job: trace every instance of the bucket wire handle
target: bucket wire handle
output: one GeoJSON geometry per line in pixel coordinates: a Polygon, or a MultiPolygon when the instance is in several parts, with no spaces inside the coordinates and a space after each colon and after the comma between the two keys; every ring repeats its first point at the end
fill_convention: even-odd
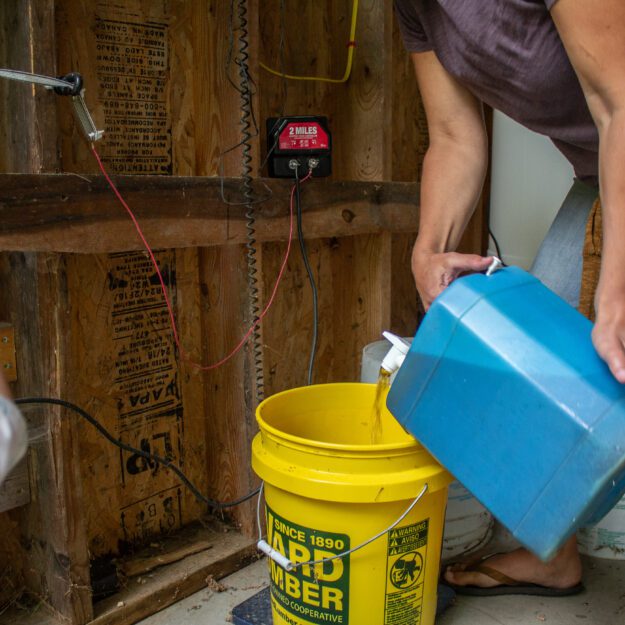
{"type": "Polygon", "coordinates": [[[280,566],[288,572],[300,567],[321,564],[342,558],[361,549],[379,538],[396,527],[411,511],[426,493],[428,489],[428,484],[426,483],[420,492],[403,513],[389,526],[372,537],[353,548],[342,552],[331,557],[315,560],[294,563],[279,552],[271,547],[262,537],[260,519],[260,503],[263,492],[264,481],[260,488],[257,505],[257,520],[259,531],[259,540],[257,544],[258,549],[264,553],[280,566]]]}

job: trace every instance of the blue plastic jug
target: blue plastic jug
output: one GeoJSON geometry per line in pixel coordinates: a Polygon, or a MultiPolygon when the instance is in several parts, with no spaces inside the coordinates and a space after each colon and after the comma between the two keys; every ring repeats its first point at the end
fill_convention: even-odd
{"type": "Polygon", "coordinates": [[[437,298],[426,315],[387,398],[387,405],[392,414],[531,551],[548,560],[577,528],[597,521],[615,505],[625,491],[625,386],[617,383],[591,344],[591,323],[531,275],[518,268],[507,268],[488,276],[478,273],[457,280],[437,298]]]}

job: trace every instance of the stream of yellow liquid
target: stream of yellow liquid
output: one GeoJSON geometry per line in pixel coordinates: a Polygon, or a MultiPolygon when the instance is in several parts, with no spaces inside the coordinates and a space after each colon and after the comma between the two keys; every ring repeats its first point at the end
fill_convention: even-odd
{"type": "Polygon", "coordinates": [[[381,415],[385,407],[385,403],[386,397],[390,388],[390,380],[391,374],[384,369],[380,369],[379,375],[377,383],[374,403],[371,422],[371,443],[374,444],[381,442],[383,434],[381,415]]]}

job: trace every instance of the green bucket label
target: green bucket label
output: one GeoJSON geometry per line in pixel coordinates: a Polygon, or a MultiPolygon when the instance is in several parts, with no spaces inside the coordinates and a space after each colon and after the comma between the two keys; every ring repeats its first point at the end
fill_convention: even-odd
{"type": "Polygon", "coordinates": [[[385,601],[384,625],[419,625],[421,621],[426,558],[427,552],[429,518],[411,525],[395,528],[388,532],[387,561],[387,575],[385,601]]]}
{"type": "MultiPolygon", "coordinates": [[[[273,607],[283,620],[293,625],[324,625],[330,623],[341,625],[348,625],[349,603],[349,555],[342,558],[314,565],[301,565],[289,573],[271,560],[271,590],[273,607]]],[[[294,563],[298,563],[329,558],[349,549],[349,536],[345,534],[326,532],[298,525],[279,516],[267,506],[267,525],[268,543],[294,563]]]]}

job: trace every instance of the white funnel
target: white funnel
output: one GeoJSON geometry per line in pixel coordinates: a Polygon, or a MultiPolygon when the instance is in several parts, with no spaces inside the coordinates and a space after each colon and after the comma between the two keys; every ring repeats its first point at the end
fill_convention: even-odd
{"type": "Polygon", "coordinates": [[[400,368],[410,347],[410,343],[403,339],[385,330],[382,335],[393,345],[382,361],[381,368],[391,374],[400,368]]]}

